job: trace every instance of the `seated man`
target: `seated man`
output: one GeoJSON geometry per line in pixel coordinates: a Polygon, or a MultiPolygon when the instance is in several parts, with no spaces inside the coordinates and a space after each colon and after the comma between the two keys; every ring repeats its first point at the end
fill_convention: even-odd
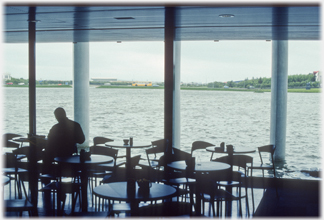
{"type": "Polygon", "coordinates": [[[74,154],[72,153],[77,153],[77,143],[81,144],[85,141],[85,137],[80,124],[67,118],[66,113],[64,109],[59,107],[54,112],[54,114],[58,122],[58,123],[53,126],[50,131],[48,135],[47,145],[45,149],[44,161],[44,168],[45,168],[44,172],[49,171],[51,164],[55,157],[66,156],[70,156],[74,154]]]}

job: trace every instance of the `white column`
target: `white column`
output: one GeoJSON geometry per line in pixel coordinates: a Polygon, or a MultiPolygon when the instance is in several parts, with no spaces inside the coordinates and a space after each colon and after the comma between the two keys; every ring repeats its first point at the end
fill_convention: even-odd
{"type": "Polygon", "coordinates": [[[86,139],[84,143],[79,146],[89,146],[89,42],[74,42],[74,77],[73,81],[74,97],[74,120],[80,124],[83,130],[86,139]]]}
{"type": "Polygon", "coordinates": [[[181,45],[181,41],[174,41],[174,82],[173,87],[174,85],[173,94],[173,147],[178,148],[180,148],[180,139],[181,133],[180,118],[180,81],[181,83],[180,76],[180,61],[181,45]]]}
{"type": "Polygon", "coordinates": [[[271,89],[271,100],[270,139],[270,143],[276,145],[276,149],[274,157],[276,161],[285,161],[286,130],[287,112],[287,101],[288,79],[288,40],[274,40],[272,43],[272,66],[271,89]]]}

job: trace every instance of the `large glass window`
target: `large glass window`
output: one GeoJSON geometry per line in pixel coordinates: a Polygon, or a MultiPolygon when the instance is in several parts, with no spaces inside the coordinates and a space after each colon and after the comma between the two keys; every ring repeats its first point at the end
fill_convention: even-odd
{"type": "MultiPolygon", "coordinates": [[[[271,61],[272,57],[272,43],[267,41],[234,41],[198,42],[181,42],[181,79],[182,83],[181,98],[181,147],[189,152],[193,141],[206,141],[219,146],[221,142],[237,146],[257,147],[270,143],[270,126],[271,96],[270,87],[272,67],[271,61]]],[[[307,177],[299,172],[303,169],[316,169],[320,168],[320,112],[320,93],[292,93],[289,89],[287,108],[287,128],[286,161],[285,168],[279,171],[283,175],[294,177],[307,177]]],[[[305,42],[289,41],[289,55],[288,72],[289,78],[295,75],[312,76],[320,67],[319,56],[320,58],[319,41],[314,42],[310,41],[305,42]]],[[[305,85],[298,87],[296,91],[305,92],[305,85]]],[[[210,153],[202,152],[207,161],[210,157],[210,153]]],[[[259,161],[259,156],[255,153],[254,159],[259,161]]],[[[312,91],[318,91],[318,88],[311,88],[312,91]]]]}

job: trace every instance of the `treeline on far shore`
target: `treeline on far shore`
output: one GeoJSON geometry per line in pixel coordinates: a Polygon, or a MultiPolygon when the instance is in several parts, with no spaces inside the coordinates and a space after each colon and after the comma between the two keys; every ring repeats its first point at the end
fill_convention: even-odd
{"type": "MultiPolygon", "coordinates": [[[[196,87],[181,86],[181,90],[191,90],[202,91],[206,90],[211,91],[224,91],[245,92],[254,92],[258,93],[271,92],[271,89],[260,89],[232,88],[212,88],[204,86],[196,87]]],[[[164,86],[154,87],[147,87],[139,86],[141,87],[129,86],[116,86],[110,85],[112,86],[95,86],[96,88],[103,89],[164,89],[164,86]]],[[[301,93],[319,93],[321,92],[321,88],[312,88],[308,90],[304,88],[296,88],[292,89],[288,89],[288,92],[301,93]]],[[[43,86],[36,85],[37,88],[72,88],[72,86],[66,85],[57,86],[53,85],[43,86]]],[[[6,85],[3,87],[17,87],[24,88],[28,87],[28,85],[24,85],[20,86],[16,85],[6,85]]]]}
{"type": "MultiPolygon", "coordinates": [[[[216,82],[208,83],[207,87],[214,88],[224,88],[224,86],[226,86],[230,88],[253,88],[266,89],[270,89],[271,87],[271,78],[261,77],[259,78],[254,78],[250,79],[246,78],[245,80],[237,81],[229,81],[225,83],[223,82],[216,82]]],[[[308,85],[312,88],[320,88],[320,82],[316,80],[316,76],[312,73],[308,73],[310,74],[306,74],[302,75],[303,74],[295,75],[288,75],[288,88],[300,88],[304,87],[304,88],[308,85]]]]}
{"type": "MultiPolygon", "coordinates": [[[[244,92],[247,89],[261,89],[265,91],[268,89],[271,89],[271,78],[262,77],[258,78],[254,78],[250,79],[246,78],[245,80],[237,81],[218,82],[218,81],[213,82],[209,83],[183,83],[180,88],[186,89],[190,88],[205,89],[243,89],[244,92]]],[[[313,89],[316,88],[320,88],[320,82],[316,80],[316,76],[312,73],[307,74],[291,75],[288,76],[288,89],[300,89],[308,87],[313,89]]],[[[72,80],[66,81],[56,80],[36,80],[36,87],[72,87],[72,80]]],[[[112,88],[117,86],[118,88],[127,87],[127,88],[132,87],[131,82],[122,81],[112,82],[107,82],[89,81],[89,85],[104,88],[112,88]]],[[[21,78],[20,79],[12,77],[10,80],[3,80],[3,85],[13,87],[17,86],[21,87],[28,86],[28,80],[21,78]]],[[[161,82],[155,84],[155,86],[147,88],[152,88],[156,89],[163,88],[164,84],[165,83],[161,82]]]]}

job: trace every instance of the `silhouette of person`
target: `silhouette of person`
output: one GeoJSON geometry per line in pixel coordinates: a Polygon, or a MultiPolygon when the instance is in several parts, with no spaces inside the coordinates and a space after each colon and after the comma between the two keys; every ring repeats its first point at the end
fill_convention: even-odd
{"type": "Polygon", "coordinates": [[[60,107],[55,109],[54,114],[58,122],[50,129],[47,140],[47,144],[45,149],[44,166],[45,170],[49,168],[51,164],[55,157],[67,156],[71,156],[75,153],[77,153],[77,143],[81,144],[85,141],[85,137],[80,124],[67,118],[65,110],[60,107]]]}

